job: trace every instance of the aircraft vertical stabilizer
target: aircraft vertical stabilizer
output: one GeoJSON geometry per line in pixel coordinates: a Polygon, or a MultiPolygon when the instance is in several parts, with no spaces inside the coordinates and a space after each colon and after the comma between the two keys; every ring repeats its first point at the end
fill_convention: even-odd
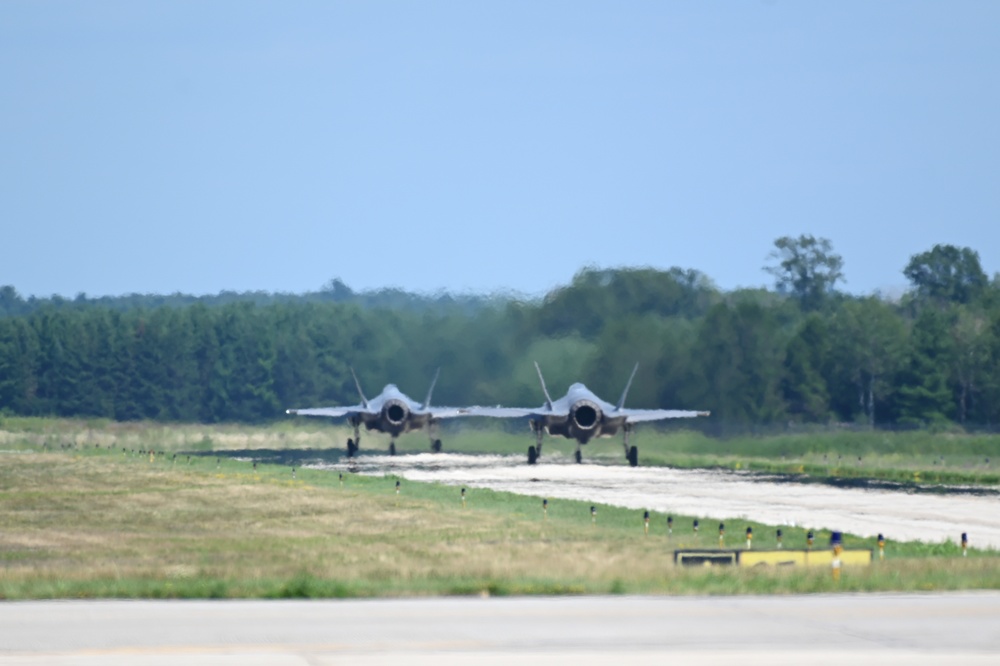
{"type": "Polygon", "coordinates": [[[360,383],[355,372],[352,366],[351,371],[352,375],[361,400],[361,404],[367,409],[369,405],[368,401],[365,397],[362,390],[360,383]]]}
{"type": "Polygon", "coordinates": [[[634,367],[629,379],[616,406],[615,411],[620,411],[624,406],[625,400],[633,380],[638,368],[638,361],[634,367]]]}
{"type": "Polygon", "coordinates": [[[538,364],[536,360],[534,363],[537,373],[539,377],[542,389],[546,399],[546,405],[549,411],[553,411],[553,402],[547,390],[542,373],[538,364]]]}
{"type": "Polygon", "coordinates": [[[432,393],[434,389],[440,373],[440,366],[436,371],[429,388],[424,402],[422,406],[423,410],[428,410],[430,408],[432,393]]]}

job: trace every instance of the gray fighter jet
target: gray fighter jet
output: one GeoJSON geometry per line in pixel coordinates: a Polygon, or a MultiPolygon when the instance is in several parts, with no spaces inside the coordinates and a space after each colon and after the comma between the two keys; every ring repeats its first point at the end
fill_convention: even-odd
{"type": "Polygon", "coordinates": [[[361,400],[361,404],[345,407],[327,407],[285,410],[288,414],[329,417],[334,419],[345,418],[352,427],[355,435],[347,440],[347,455],[352,456],[360,449],[360,427],[390,434],[389,454],[396,455],[395,439],[401,434],[415,430],[425,429],[430,437],[432,451],[439,453],[442,447],[441,440],[435,437],[436,426],[441,419],[467,415],[467,409],[448,407],[431,407],[431,396],[441,369],[435,373],[424,403],[417,403],[404,394],[393,384],[387,384],[379,395],[370,400],[365,398],[357,377],[352,367],[351,371],[361,400]]]}
{"type": "Polygon", "coordinates": [[[602,400],[581,383],[573,383],[564,397],[553,401],[548,392],[540,368],[536,361],[535,365],[546,401],[541,407],[534,409],[495,407],[473,407],[468,410],[469,415],[478,416],[516,418],[528,416],[530,426],[536,437],[536,445],[528,448],[528,464],[535,464],[541,455],[544,432],[577,440],[575,458],[577,463],[583,462],[580,447],[596,437],[611,437],[621,429],[626,459],[633,468],[639,464],[637,447],[629,445],[629,435],[635,423],[675,418],[689,418],[710,415],[708,411],[691,411],[656,409],[624,409],[624,402],[638,367],[637,363],[616,406],[602,400]]]}

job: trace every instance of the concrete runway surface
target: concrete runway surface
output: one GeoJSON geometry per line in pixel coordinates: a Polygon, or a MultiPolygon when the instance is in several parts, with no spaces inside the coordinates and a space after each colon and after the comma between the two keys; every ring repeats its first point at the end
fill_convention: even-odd
{"type": "Polygon", "coordinates": [[[349,470],[371,474],[395,474],[414,481],[430,481],[513,492],[541,497],[572,499],[637,509],[700,516],[723,520],[745,518],[769,524],[838,530],[869,537],[882,533],[891,541],[917,540],[935,542],[960,540],[962,532],[968,532],[972,546],[1000,548],[1000,496],[995,489],[967,489],[945,494],[896,490],[835,487],[817,483],[781,482],[777,477],[735,472],[597,464],[577,464],[564,457],[550,455],[546,463],[528,467],[523,456],[440,454],[423,453],[397,456],[362,456],[347,464],[317,466],[333,470],[349,470]]]}
{"type": "Polygon", "coordinates": [[[467,665],[472,664],[606,664],[613,661],[632,664],[839,664],[1000,664],[1000,592],[926,595],[824,595],[772,597],[637,597],[453,598],[410,600],[274,601],[52,601],[0,603],[0,665],[54,664],[61,666],[154,666],[176,663],[216,666],[269,664],[296,666],[395,664],[467,665]]]}

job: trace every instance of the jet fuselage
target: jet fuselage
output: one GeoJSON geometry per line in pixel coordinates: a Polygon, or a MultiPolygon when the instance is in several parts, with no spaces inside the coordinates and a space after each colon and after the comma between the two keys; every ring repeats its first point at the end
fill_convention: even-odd
{"type": "Polygon", "coordinates": [[[585,444],[595,437],[610,437],[618,433],[627,417],[614,415],[615,406],[602,400],[582,383],[573,383],[564,397],[553,402],[553,411],[562,412],[568,411],[568,415],[539,415],[535,420],[551,435],[573,439],[581,444],[585,444]]]}
{"type": "Polygon", "coordinates": [[[378,413],[359,413],[350,420],[357,419],[359,425],[363,424],[367,430],[373,430],[389,434],[393,437],[397,437],[401,434],[426,427],[432,420],[431,414],[426,412],[419,412],[422,407],[400,391],[394,384],[387,384],[380,395],[369,401],[369,408],[378,413]]]}

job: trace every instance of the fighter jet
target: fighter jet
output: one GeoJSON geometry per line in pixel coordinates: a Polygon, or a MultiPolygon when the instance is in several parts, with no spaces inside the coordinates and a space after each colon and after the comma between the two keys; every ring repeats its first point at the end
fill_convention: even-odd
{"type": "Polygon", "coordinates": [[[352,367],[351,371],[361,400],[360,404],[347,407],[326,407],[286,410],[287,414],[344,418],[353,428],[353,437],[347,440],[347,456],[353,456],[360,449],[360,428],[363,424],[366,429],[388,433],[391,438],[389,453],[396,456],[395,440],[400,434],[425,428],[431,440],[431,451],[441,452],[442,441],[434,436],[439,419],[458,417],[466,414],[467,410],[460,408],[430,406],[432,392],[439,376],[440,368],[435,374],[423,403],[417,403],[403,393],[393,384],[387,384],[379,395],[370,400],[365,398],[359,381],[352,367]]]}
{"type": "Polygon", "coordinates": [[[549,395],[539,365],[535,361],[535,365],[546,401],[544,405],[536,409],[493,407],[469,407],[468,414],[475,416],[502,417],[510,418],[529,417],[529,424],[536,437],[536,445],[528,448],[528,464],[535,464],[541,455],[544,433],[576,440],[577,444],[575,458],[577,463],[582,462],[581,446],[586,444],[595,437],[610,437],[622,430],[625,455],[630,467],[638,466],[638,447],[629,446],[629,435],[636,423],[675,418],[689,418],[701,416],[708,416],[711,412],[656,409],[624,409],[624,402],[638,367],[637,362],[617,404],[613,405],[602,400],[581,383],[573,383],[564,397],[554,401],[549,395]]]}

